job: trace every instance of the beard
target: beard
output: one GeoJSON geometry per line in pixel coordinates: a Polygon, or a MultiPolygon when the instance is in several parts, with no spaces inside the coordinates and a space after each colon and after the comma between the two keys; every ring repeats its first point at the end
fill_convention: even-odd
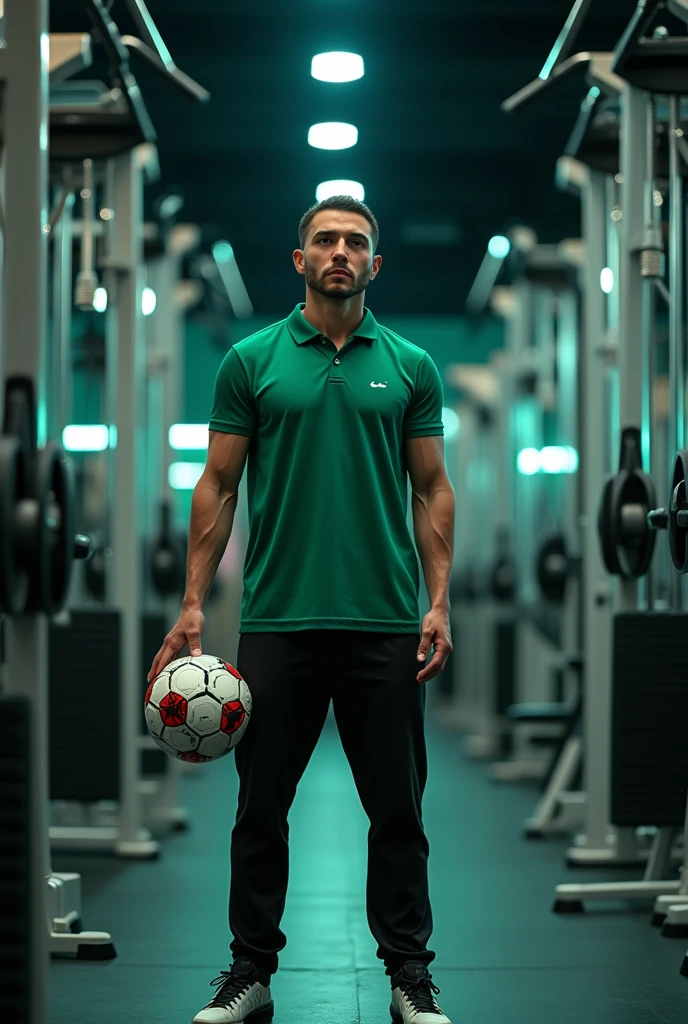
{"type": "Polygon", "coordinates": [[[349,299],[365,291],[370,281],[370,275],[372,271],[372,261],[362,272],[358,280],[353,276],[347,280],[340,279],[329,281],[327,275],[332,268],[322,274],[306,261],[304,261],[306,283],[312,290],[326,297],[336,300],[344,300],[349,299]]]}

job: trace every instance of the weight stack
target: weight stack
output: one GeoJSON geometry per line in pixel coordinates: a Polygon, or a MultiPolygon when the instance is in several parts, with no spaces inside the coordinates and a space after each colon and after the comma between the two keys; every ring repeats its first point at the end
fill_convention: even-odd
{"type": "Polygon", "coordinates": [[[495,679],[493,712],[500,719],[505,719],[507,708],[514,704],[516,697],[516,681],[515,677],[516,655],[516,625],[514,617],[498,620],[494,623],[493,642],[493,670],[495,679]]]}
{"type": "Polygon", "coordinates": [[[29,1024],[34,980],[31,976],[31,927],[32,897],[30,876],[32,848],[30,822],[31,770],[30,747],[30,703],[24,697],[0,697],[0,713],[3,724],[3,741],[0,747],[0,1021],[4,1024],[29,1024]]]}
{"type": "Polygon", "coordinates": [[[120,677],[121,618],[119,611],[104,609],[72,611],[70,625],[49,624],[49,686],[50,798],[56,800],[95,802],[101,800],[118,800],[120,795],[120,677]]]}
{"type": "Polygon", "coordinates": [[[614,617],[611,770],[611,822],[618,827],[683,827],[688,789],[688,758],[685,753],[688,723],[688,615],[679,613],[630,612],[618,614],[614,617]]]}

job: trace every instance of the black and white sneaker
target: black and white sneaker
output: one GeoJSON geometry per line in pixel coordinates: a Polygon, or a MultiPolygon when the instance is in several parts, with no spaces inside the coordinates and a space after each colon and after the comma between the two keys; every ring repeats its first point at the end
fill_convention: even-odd
{"type": "Polygon", "coordinates": [[[242,959],[234,962],[229,971],[222,971],[219,977],[210,982],[211,986],[219,986],[213,999],[194,1017],[192,1024],[268,1024],[273,1020],[274,1006],[269,985],[269,975],[261,975],[252,961],[242,959]]]}
{"type": "Polygon", "coordinates": [[[390,1011],[394,1024],[451,1024],[450,1020],[441,1010],[432,993],[439,993],[440,989],[432,983],[432,977],[424,963],[415,961],[407,961],[399,971],[392,977],[392,1000],[390,1011]]]}

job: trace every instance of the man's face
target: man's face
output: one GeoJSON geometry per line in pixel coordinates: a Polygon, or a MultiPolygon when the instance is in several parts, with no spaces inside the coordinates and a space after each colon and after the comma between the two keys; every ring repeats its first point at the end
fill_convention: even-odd
{"type": "Polygon", "coordinates": [[[304,251],[298,250],[294,253],[294,260],[297,270],[305,276],[307,285],[316,292],[332,299],[349,299],[365,291],[368,284],[376,276],[382,261],[381,256],[374,256],[370,225],[365,217],[358,214],[334,210],[325,210],[316,215],[310,225],[304,251]]]}

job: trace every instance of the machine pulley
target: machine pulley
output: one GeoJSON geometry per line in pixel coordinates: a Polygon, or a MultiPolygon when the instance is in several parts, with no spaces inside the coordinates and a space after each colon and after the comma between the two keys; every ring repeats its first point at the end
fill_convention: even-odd
{"type": "Polygon", "coordinates": [[[649,526],[652,530],[667,530],[671,557],[674,567],[679,574],[688,574],[688,502],[686,492],[686,481],[688,477],[688,451],[684,450],[676,452],[673,468],[669,509],[659,508],[649,512],[647,518],[649,526]]]}
{"type": "Polygon", "coordinates": [[[648,522],[648,514],[656,504],[655,489],[651,477],[642,470],[641,436],[639,428],[629,427],[622,431],[618,472],[607,479],[604,485],[598,516],[598,530],[603,561],[608,573],[629,580],[639,578],[647,573],[654,553],[656,534],[648,522]]]}
{"type": "Polygon", "coordinates": [[[568,550],[564,534],[557,532],[553,532],[544,537],[539,543],[536,558],[536,576],[541,595],[546,600],[554,604],[561,604],[565,599],[567,583],[570,577],[578,570],[580,559],[570,554],[568,550]]]}

